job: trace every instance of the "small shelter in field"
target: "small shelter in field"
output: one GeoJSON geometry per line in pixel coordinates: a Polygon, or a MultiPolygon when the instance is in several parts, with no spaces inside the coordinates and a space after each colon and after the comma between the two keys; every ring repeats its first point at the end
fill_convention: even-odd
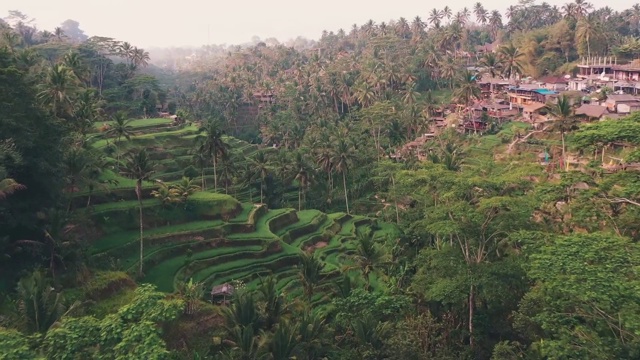
{"type": "Polygon", "coordinates": [[[230,297],[235,293],[235,289],[233,285],[226,283],[225,284],[213,286],[211,292],[211,303],[220,303],[225,304],[230,297]]]}

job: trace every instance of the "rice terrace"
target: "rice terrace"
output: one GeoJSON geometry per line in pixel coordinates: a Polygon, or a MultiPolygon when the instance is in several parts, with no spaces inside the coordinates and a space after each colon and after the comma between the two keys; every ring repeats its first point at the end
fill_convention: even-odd
{"type": "MultiPolygon", "coordinates": [[[[109,144],[117,144],[120,149],[139,146],[151,146],[149,157],[159,162],[158,169],[142,186],[145,231],[144,236],[145,245],[143,262],[144,276],[141,281],[156,285],[160,291],[172,292],[189,279],[203,283],[207,288],[242,279],[248,286],[255,286],[260,275],[277,274],[278,287],[292,293],[300,293],[297,268],[300,254],[313,252],[323,264],[323,278],[326,286],[350,263],[346,256],[355,251],[357,234],[370,234],[375,238],[394,236],[397,232],[392,225],[380,224],[375,219],[343,213],[326,214],[316,210],[296,210],[292,208],[271,209],[265,204],[250,202],[250,198],[259,201],[257,190],[240,185],[234,185],[224,193],[224,188],[217,193],[210,189],[189,194],[185,201],[176,203],[163,203],[163,199],[152,195],[160,187],[170,187],[181,182],[186,168],[192,163],[191,145],[199,132],[195,125],[172,125],[171,119],[143,119],[128,122],[132,133],[130,137],[110,142],[99,132],[90,135],[93,146],[109,154],[109,144]]],[[[91,248],[91,261],[107,269],[114,265],[135,275],[139,267],[139,250],[138,202],[136,198],[135,181],[122,176],[112,169],[104,169],[100,180],[109,180],[109,187],[101,190],[76,192],[73,201],[75,211],[88,211],[97,226],[96,230],[100,235],[91,248]]],[[[233,145],[230,150],[246,163],[257,152],[266,150],[225,135],[224,140],[233,145]]],[[[211,175],[213,169],[208,165],[199,170],[211,175]]],[[[323,293],[319,291],[314,298],[322,302],[323,293]]],[[[106,132],[110,123],[99,124],[106,132]]]]}

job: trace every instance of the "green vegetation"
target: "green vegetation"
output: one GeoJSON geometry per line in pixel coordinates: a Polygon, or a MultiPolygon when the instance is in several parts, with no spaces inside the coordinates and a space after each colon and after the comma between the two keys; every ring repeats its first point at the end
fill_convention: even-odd
{"type": "MultiPolygon", "coordinates": [[[[570,359],[635,359],[640,354],[639,285],[640,242],[640,114],[590,123],[576,115],[575,93],[562,94],[545,105],[549,120],[540,126],[471,109],[482,97],[502,97],[480,87],[478,79],[489,77],[506,81],[572,73],[582,57],[617,56],[621,64],[639,56],[640,6],[619,12],[577,0],[560,8],[524,1],[509,7],[505,17],[476,3],[472,10],[433,9],[426,18],[356,26],[349,31],[325,32],[312,50],[273,43],[226,49],[224,57],[195,56],[185,70],[162,72],[149,64],[149,54],[131,44],[102,37],[85,38],[78,28],[66,37],[61,27],[52,32],[35,30],[23,14],[14,11],[0,26],[0,292],[0,359],[570,359]]],[[[603,88],[592,96],[611,100],[611,89],[603,88]]]]}

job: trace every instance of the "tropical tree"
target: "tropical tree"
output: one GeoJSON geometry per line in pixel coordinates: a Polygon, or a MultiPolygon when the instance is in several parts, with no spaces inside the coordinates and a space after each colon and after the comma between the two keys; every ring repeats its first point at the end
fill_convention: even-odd
{"type": "Polygon", "coordinates": [[[342,174],[344,195],[347,215],[350,213],[349,209],[348,192],[346,182],[346,178],[350,168],[354,162],[356,157],[355,153],[355,149],[348,141],[343,138],[339,138],[334,146],[332,157],[333,168],[337,172],[342,174]]]}
{"type": "Polygon", "coordinates": [[[302,202],[306,203],[306,192],[309,187],[313,174],[313,170],[309,165],[307,160],[304,155],[301,151],[297,151],[294,155],[292,168],[295,173],[294,178],[298,183],[298,211],[300,211],[302,207],[302,202]]]}
{"type": "Polygon", "coordinates": [[[74,102],[73,99],[75,93],[78,88],[76,76],[70,68],[62,64],[55,64],[46,71],[45,78],[40,88],[41,90],[38,94],[39,99],[47,106],[51,109],[52,113],[56,116],[61,117],[72,115],[74,102]]]}
{"type": "Polygon", "coordinates": [[[20,279],[17,286],[16,291],[18,298],[18,308],[26,328],[29,333],[33,333],[37,332],[44,333],[63,317],[78,308],[79,303],[75,303],[67,307],[62,293],[56,291],[51,284],[40,271],[35,271],[29,275],[20,279]]]}
{"type": "Polygon", "coordinates": [[[299,257],[299,277],[303,286],[304,292],[308,300],[310,300],[314,293],[314,289],[321,280],[322,278],[322,274],[325,264],[321,261],[312,253],[302,253],[299,257]]]}
{"type": "Polygon", "coordinates": [[[260,203],[264,203],[263,190],[265,187],[265,180],[271,171],[270,160],[265,151],[258,151],[251,160],[253,167],[253,173],[258,175],[254,177],[259,177],[261,182],[260,185],[260,203]]]}
{"type": "Polygon", "coordinates": [[[562,145],[562,158],[565,165],[565,169],[568,169],[568,165],[566,156],[565,133],[574,130],[578,128],[578,123],[574,115],[574,110],[571,104],[570,97],[563,95],[557,99],[557,103],[552,105],[549,109],[554,118],[552,125],[548,129],[548,130],[560,132],[562,145]]]}
{"type": "Polygon", "coordinates": [[[172,186],[167,185],[165,182],[159,181],[159,187],[151,192],[151,195],[162,203],[162,205],[166,205],[178,202],[182,200],[180,192],[172,186]]]}
{"type": "Polygon", "coordinates": [[[220,158],[226,155],[229,150],[229,146],[223,139],[224,132],[220,123],[220,122],[214,119],[211,119],[199,128],[199,132],[204,134],[197,137],[197,141],[200,145],[198,151],[200,153],[206,154],[212,161],[214,173],[214,191],[217,191],[217,163],[220,158]]]}
{"type": "Polygon", "coordinates": [[[499,47],[499,55],[502,59],[504,72],[506,78],[510,79],[514,76],[522,72],[522,62],[524,55],[513,43],[503,46],[499,47]]]}
{"type": "Polygon", "coordinates": [[[173,189],[175,189],[177,193],[180,197],[182,201],[186,201],[188,197],[202,189],[197,185],[194,182],[191,178],[183,176],[179,182],[172,185],[173,189]]]}
{"type": "Polygon", "coordinates": [[[387,256],[383,248],[376,243],[373,237],[373,233],[359,233],[357,237],[356,251],[353,257],[365,280],[366,288],[368,289],[370,285],[370,274],[380,266],[387,262],[387,256]]]}
{"type": "Polygon", "coordinates": [[[142,187],[143,181],[147,181],[154,172],[155,164],[149,157],[145,149],[134,150],[128,154],[124,164],[121,169],[121,173],[125,176],[136,180],[135,190],[139,205],[140,244],[139,275],[141,278],[143,274],[144,246],[144,242],[143,237],[144,233],[144,229],[142,195],[142,187]]]}
{"type": "Polygon", "coordinates": [[[481,97],[481,91],[477,82],[477,75],[465,69],[460,76],[458,82],[458,86],[454,92],[454,96],[460,104],[469,105],[472,101],[481,97]]]}

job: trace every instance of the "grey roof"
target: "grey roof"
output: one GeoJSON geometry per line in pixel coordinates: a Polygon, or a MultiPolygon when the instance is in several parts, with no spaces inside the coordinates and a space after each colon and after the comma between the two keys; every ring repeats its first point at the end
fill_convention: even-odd
{"type": "Polygon", "coordinates": [[[211,291],[211,295],[231,295],[234,293],[235,289],[232,284],[225,283],[225,284],[214,286],[211,291]]]}

